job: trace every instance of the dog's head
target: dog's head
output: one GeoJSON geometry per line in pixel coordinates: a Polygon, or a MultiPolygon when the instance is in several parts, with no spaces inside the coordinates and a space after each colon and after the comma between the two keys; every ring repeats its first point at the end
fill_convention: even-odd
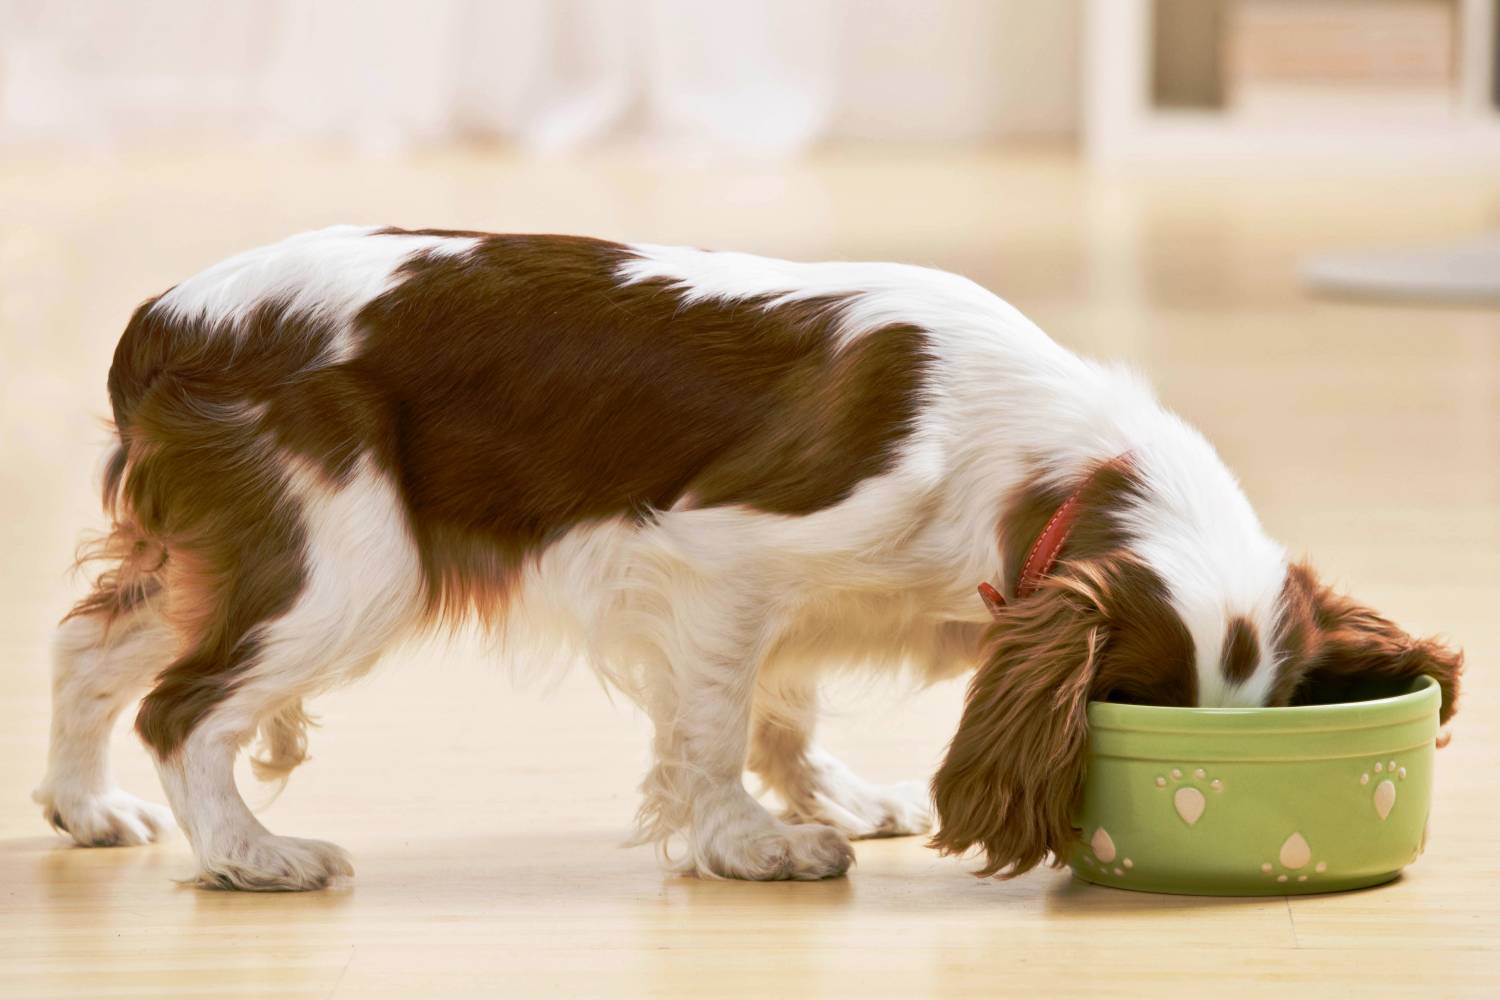
{"type": "Polygon", "coordinates": [[[994,609],[988,656],[972,680],[960,724],[932,786],[941,826],[931,843],[944,853],[958,854],[979,846],[986,856],[978,875],[1012,877],[1049,858],[1060,864],[1078,833],[1073,826],[1083,786],[1087,741],[1087,702],[1094,699],[1177,706],[1199,705],[1207,668],[1218,672],[1211,680],[1217,692],[1255,691],[1254,701],[1277,705],[1320,703],[1396,693],[1421,674],[1433,675],[1443,687],[1442,721],[1454,713],[1463,655],[1429,639],[1415,639],[1384,618],[1323,586],[1304,563],[1287,567],[1268,636],[1258,636],[1242,617],[1226,616],[1212,656],[1199,656],[1191,630],[1173,607],[1163,576],[1123,548],[1100,556],[1067,559],[1026,598],[994,609]]]}
{"type": "Polygon", "coordinates": [[[1281,596],[1276,643],[1278,656],[1274,684],[1267,702],[1274,705],[1324,704],[1394,695],[1405,691],[1415,677],[1430,675],[1439,683],[1442,693],[1441,722],[1447,724],[1457,708],[1463,653],[1430,638],[1415,638],[1381,615],[1322,584],[1306,562],[1289,565],[1281,596]]]}

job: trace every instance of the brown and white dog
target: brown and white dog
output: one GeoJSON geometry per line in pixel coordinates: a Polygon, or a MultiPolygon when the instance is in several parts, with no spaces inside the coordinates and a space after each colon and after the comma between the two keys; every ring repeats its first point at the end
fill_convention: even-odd
{"type": "Polygon", "coordinates": [[[1454,708],[1461,657],[1328,590],[1269,538],[1215,450],[1128,373],[1074,357],[996,296],[958,276],[894,263],[792,263],[744,255],[563,237],[332,227],[229,259],[141,306],[119,342],[108,384],[119,441],[107,468],[103,499],[115,526],[98,552],[108,567],[57,633],[50,769],[36,796],[50,822],[83,845],[148,842],[168,825],[167,813],[114,787],[105,755],[112,720],[144,690],[136,723],[209,886],[308,890],[351,870],[336,845],[270,834],[240,799],[231,769],[240,750],[259,733],[261,775],[284,776],[306,756],[304,698],[363,673],[400,637],[474,617],[505,631],[559,635],[645,708],[655,724],[655,762],[643,785],[640,838],[686,841],[686,867],[708,877],[820,879],[847,871],[852,837],[925,832],[931,811],[925,786],[878,787],[861,779],[813,743],[819,675],[835,664],[910,665],[931,679],[977,668],[958,732],[932,785],[942,852],[983,848],[983,873],[1019,874],[1070,846],[1091,697],[1176,705],[1280,705],[1342,697],[1355,685],[1432,674],[1442,683],[1444,721],[1454,708]],[[745,790],[747,765],[787,804],[777,819],[745,790]]]}

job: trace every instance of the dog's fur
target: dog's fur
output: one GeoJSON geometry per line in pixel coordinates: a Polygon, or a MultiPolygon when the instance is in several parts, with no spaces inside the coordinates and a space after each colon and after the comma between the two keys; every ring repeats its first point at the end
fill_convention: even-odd
{"type": "Polygon", "coordinates": [[[260,733],[259,772],[282,777],[306,756],[304,698],[363,673],[394,640],[475,616],[499,631],[560,635],[653,717],[655,762],[643,785],[641,839],[686,841],[685,867],[710,877],[814,879],[842,874],[853,860],[849,837],[925,832],[930,800],[921,785],[875,787],[814,745],[818,674],[832,664],[909,665],[933,680],[977,667],[958,732],[933,786],[943,852],[984,849],[983,873],[1018,874],[1069,848],[1082,771],[1089,698],[1180,705],[1290,704],[1348,695],[1354,682],[1432,674],[1443,684],[1443,720],[1453,712],[1461,658],[1330,592],[1268,537],[1212,447],[1129,374],[1072,356],[996,296],[953,274],[894,264],[796,264],[744,255],[556,237],[336,227],[233,257],[142,305],[120,339],[108,385],[119,439],[103,490],[114,528],[97,552],[108,567],[58,631],[50,770],[37,794],[48,820],[83,844],[142,843],[166,828],[166,813],[113,787],[104,754],[111,721],[144,690],[137,723],[208,885],[250,889],[311,889],[351,870],[340,848],[270,834],[239,798],[231,770],[239,749],[260,733]],[[1079,515],[1055,566],[1024,599],[1016,596],[1022,561],[1049,518],[1072,496],[1079,515]],[[786,803],[777,819],[745,790],[747,764],[786,803]],[[1010,599],[993,621],[973,588],[987,579],[1010,599]]]}

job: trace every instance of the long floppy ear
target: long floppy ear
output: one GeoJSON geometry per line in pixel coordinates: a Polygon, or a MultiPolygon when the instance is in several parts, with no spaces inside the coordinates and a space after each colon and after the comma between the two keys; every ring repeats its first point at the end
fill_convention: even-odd
{"type": "Polygon", "coordinates": [[[1416,639],[1384,617],[1323,585],[1305,562],[1290,566],[1283,596],[1281,643],[1286,659],[1273,699],[1282,704],[1321,704],[1398,693],[1406,682],[1424,674],[1434,677],[1442,689],[1441,722],[1447,723],[1456,710],[1464,655],[1430,638],[1416,639]]]}
{"type": "Polygon", "coordinates": [[[1059,864],[1068,845],[1077,836],[1072,822],[1082,787],[1087,741],[1086,705],[1094,688],[1108,628],[1097,603],[1103,577],[1085,566],[1077,573],[1049,577],[1034,595],[996,610],[996,621],[987,638],[993,650],[971,682],[959,728],[931,785],[941,825],[929,844],[945,854],[960,854],[978,844],[987,857],[978,875],[1011,877],[1032,869],[1051,853],[1059,864]]]}

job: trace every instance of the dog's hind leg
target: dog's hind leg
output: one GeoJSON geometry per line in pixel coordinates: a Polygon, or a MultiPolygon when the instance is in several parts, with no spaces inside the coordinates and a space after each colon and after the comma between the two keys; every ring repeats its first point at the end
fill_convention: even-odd
{"type": "Polygon", "coordinates": [[[167,808],[143,801],[115,787],[108,759],[110,735],[120,712],[140,695],[171,660],[176,642],[153,600],[142,597],[129,607],[122,607],[119,594],[105,586],[59,625],[53,642],[52,717],[47,773],[33,795],[48,822],[84,846],[120,846],[151,842],[172,825],[167,808]]]}
{"type": "MultiPolygon", "coordinates": [[[[299,473],[292,476],[287,490],[295,500],[298,552],[295,593],[276,614],[243,623],[191,648],[170,667],[143,702],[137,727],[153,753],[171,805],[198,858],[200,886],[251,890],[302,890],[319,888],[352,871],[344,850],[330,843],[273,835],[254,817],[237,790],[232,767],[241,747],[268,721],[283,728],[303,698],[364,672],[390,643],[408,630],[421,613],[423,588],[418,558],[396,490],[384,474],[365,462],[342,484],[299,473]]],[[[227,579],[204,573],[196,601],[207,617],[233,616],[258,575],[269,581],[280,571],[257,565],[247,548],[227,579]]]]}
{"type": "Polygon", "coordinates": [[[838,759],[812,741],[818,713],[817,691],[810,679],[778,680],[774,677],[761,680],[757,694],[748,766],[785,804],[784,818],[791,823],[826,823],[852,839],[927,833],[931,824],[932,807],[925,783],[916,780],[883,787],[864,780],[838,759]]]}

